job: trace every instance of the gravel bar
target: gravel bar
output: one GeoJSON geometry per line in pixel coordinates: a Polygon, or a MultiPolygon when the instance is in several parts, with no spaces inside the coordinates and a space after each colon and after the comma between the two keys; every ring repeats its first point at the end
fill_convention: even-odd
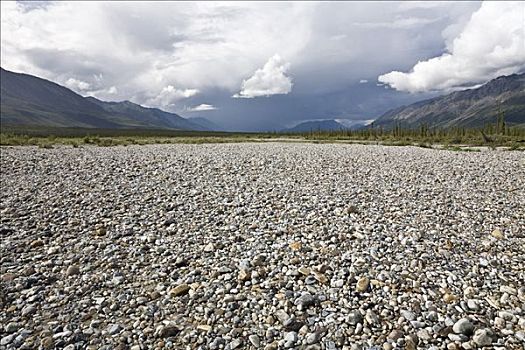
{"type": "Polygon", "coordinates": [[[459,152],[411,147],[292,143],[243,143],[235,144],[163,145],[39,149],[34,147],[1,147],[0,236],[1,240],[0,349],[370,349],[525,349],[525,153],[505,151],[459,152]]]}

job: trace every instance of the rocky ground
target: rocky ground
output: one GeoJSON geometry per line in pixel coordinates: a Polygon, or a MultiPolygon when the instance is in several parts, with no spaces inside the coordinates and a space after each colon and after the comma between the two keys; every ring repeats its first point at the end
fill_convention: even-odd
{"type": "Polygon", "coordinates": [[[524,349],[525,339],[525,156],[524,152],[456,152],[409,147],[283,143],[261,144],[156,145],[103,148],[96,147],[41,149],[30,147],[1,149],[1,236],[0,349],[256,349],[524,349]]]}

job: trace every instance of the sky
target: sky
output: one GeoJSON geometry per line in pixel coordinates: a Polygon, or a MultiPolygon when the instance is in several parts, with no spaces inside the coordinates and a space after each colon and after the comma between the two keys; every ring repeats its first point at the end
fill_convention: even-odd
{"type": "Polygon", "coordinates": [[[204,117],[228,130],[279,130],[306,120],[329,119],[367,120],[375,118],[392,108],[456,90],[478,86],[498,76],[525,71],[525,2],[435,2],[431,1],[387,2],[168,2],[25,2],[1,1],[1,66],[6,69],[36,75],[66,86],[82,95],[110,101],[128,100],[146,106],[159,108],[188,117],[204,117]]]}

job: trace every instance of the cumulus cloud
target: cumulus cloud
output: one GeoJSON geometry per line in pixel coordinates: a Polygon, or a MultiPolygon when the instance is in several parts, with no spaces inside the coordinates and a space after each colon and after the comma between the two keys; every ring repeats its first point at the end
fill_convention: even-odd
{"type": "Polygon", "coordinates": [[[69,78],[65,83],[64,85],[69,88],[77,92],[82,92],[90,90],[91,86],[90,84],[84,81],[78,80],[74,78],[69,78]]]}
{"type": "Polygon", "coordinates": [[[158,95],[155,96],[146,101],[146,105],[151,106],[158,106],[167,108],[174,105],[177,101],[194,96],[200,91],[197,89],[178,89],[171,85],[168,85],[161,90],[158,95]]]}
{"type": "Polygon", "coordinates": [[[286,75],[290,67],[290,63],[284,61],[279,55],[276,54],[267,61],[263,67],[255,71],[255,74],[242,82],[240,93],[234,95],[233,97],[240,98],[252,98],[262,96],[269,96],[279,94],[288,94],[292,89],[293,84],[291,78],[286,75]]]}
{"type": "Polygon", "coordinates": [[[481,7],[474,13],[459,35],[451,42],[449,51],[440,56],[418,62],[409,73],[394,71],[378,77],[379,82],[387,84],[396,90],[412,92],[419,92],[439,90],[450,90],[473,86],[487,81],[502,75],[507,75],[525,70],[525,2],[493,2],[489,1],[482,3],[481,7]]]}
{"type": "Polygon", "coordinates": [[[218,109],[214,106],[209,104],[199,104],[201,105],[196,105],[198,106],[188,108],[187,111],[192,112],[194,112],[209,111],[218,109]]]}
{"type": "Polygon", "coordinates": [[[368,80],[364,79],[362,79],[358,82],[361,84],[368,83],[368,80]]]}

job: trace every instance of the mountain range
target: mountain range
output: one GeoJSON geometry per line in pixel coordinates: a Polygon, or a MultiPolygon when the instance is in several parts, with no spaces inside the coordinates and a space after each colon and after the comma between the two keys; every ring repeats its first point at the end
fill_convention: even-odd
{"type": "MultiPolygon", "coordinates": [[[[50,81],[27,74],[12,72],[1,68],[0,123],[5,126],[79,127],[86,128],[127,128],[193,130],[223,130],[219,126],[204,118],[184,118],[179,115],[154,108],[149,108],[128,101],[116,102],[102,101],[93,97],[84,97],[63,86],[50,81]]],[[[434,127],[479,127],[486,123],[493,123],[498,115],[503,111],[507,125],[518,125],[525,126],[525,73],[499,77],[488,82],[480,87],[456,92],[389,110],[374,121],[374,127],[378,126],[390,128],[396,125],[411,128],[423,124],[434,127]]],[[[303,132],[364,128],[371,121],[338,119],[306,120],[282,132],[303,132]]]]}
{"type": "Polygon", "coordinates": [[[26,74],[12,72],[2,68],[0,77],[1,93],[0,97],[1,111],[0,120],[2,125],[31,126],[60,127],[107,128],[140,128],[190,130],[210,130],[208,126],[202,124],[202,120],[188,120],[174,113],[170,113],[156,108],[148,108],[128,101],[118,102],[108,102],[99,100],[93,97],[84,97],[63,86],[47,80],[26,74]]]}
{"type": "Polygon", "coordinates": [[[434,127],[479,127],[486,123],[494,123],[498,115],[503,112],[507,125],[525,125],[525,73],[498,77],[477,88],[459,91],[409,105],[390,110],[374,121],[374,126],[391,127],[398,123],[401,127],[415,127],[422,124],[434,127]]]}
{"type": "Polygon", "coordinates": [[[284,129],[283,128],[282,132],[289,133],[300,133],[316,131],[336,131],[348,129],[360,129],[364,127],[369,124],[372,120],[359,120],[337,119],[322,119],[320,120],[312,120],[301,122],[290,128],[284,129]]]}

